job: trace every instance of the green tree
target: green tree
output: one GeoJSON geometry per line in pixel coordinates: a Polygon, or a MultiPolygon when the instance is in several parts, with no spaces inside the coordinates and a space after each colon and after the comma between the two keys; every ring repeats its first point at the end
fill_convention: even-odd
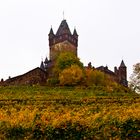
{"type": "Polygon", "coordinates": [[[79,58],[74,54],[70,52],[64,52],[60,54],[57,59],[55,63],[54,70],[54,74],[58,76],[59,76],[59,72],[60,73],[65,69],[71,67],[71,65],[77,65],[81,68],[83,69],[83,63],[81,63],[79,58]]]}
{"type": "MultiPolygon", "coordinates": [[[[78,69],[80,71],[79,68],[84,74],[84,68],[83,63],[81,63],[79,58],[74,54],[70,52],[64,52],[60,53],[60,54],[55,61],[54,68],[53,66],[51,77],[47,80],[48,84],[53,85],[60,85],[58,84],[65,85],[70,85],[70,83],[73,85],[78,82],[79,79],[75,79],[78,78],[77,73],[78,69]],[[72,69],[75,73],[70,73],[68,68],[72,69]],[[70,77],[71,74],[73,78],[71,79],[69,79],[70,77]],[[66,83],[66,79],[68,80],[66,83]]],[[[78,73],[80,74],[80,72],[78,73]]]]}
{"type": "Polygon", "coordinates": [[[133,68],[133,73],[130,78],[129,86],[132,90],[136,92],[140,92],[140,63],[138,63],[134,65],[133,68]]]}

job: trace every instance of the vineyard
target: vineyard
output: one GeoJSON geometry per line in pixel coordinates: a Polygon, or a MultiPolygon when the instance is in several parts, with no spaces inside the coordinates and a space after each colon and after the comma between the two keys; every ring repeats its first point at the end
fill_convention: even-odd
{"type": "Polygon", "coordinates": [[[64,88],[56,88],[35,86],[29,87],[0,87],[0,139],[21,139],[25,140],[36,139],[59,140],[82,140],[91,139],[98,140],[102,139],[109,140],[126,140],[130,139],[136,140],[140,139],[140,95],[133,93],[108,93],[102,90],[93,88],[87,89],[80,88],[74,87],[64,88]]]}

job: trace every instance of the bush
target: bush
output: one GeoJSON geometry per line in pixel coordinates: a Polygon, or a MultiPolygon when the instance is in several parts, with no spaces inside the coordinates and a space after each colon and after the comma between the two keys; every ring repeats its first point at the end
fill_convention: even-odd
{"type": "Polygon", "coordinates": [[[59,75],[59,77],[60,85],[64,85],[62,86],[67,85],[65,86],[69,85],[67,86],[75,85],[79,84],[83,79],[84,78],[83,71],[78,65],[71,65],[71,67],[64,69],[59,75]]]}
{"type": "Polygon", "coordinates": [[[108,76],[102,72],[97,70],[89,69],[87,69],[86,72],[86,84],[89,86],[93,85],[98,86],[105,86],[109,84],[109,80],[110,81],[108,76]]]}
{"type": "Polygon", "coordinates": [[[11,128],[8,128],[6,135],[7,138],[12,139],[20,139],[24,138],[25,134],[27,131],[26,129],[22,128],[22,126],[15,126],[11,128]]]}
{"type": "Polygon", "coordinates": [[[136,139],[140,138],[140,120],[138,120],[128,119],[127,121],[123,123],[120,127],[121,133],[121,139],[127,139],[125,138],[130,139],[136,139]]]}

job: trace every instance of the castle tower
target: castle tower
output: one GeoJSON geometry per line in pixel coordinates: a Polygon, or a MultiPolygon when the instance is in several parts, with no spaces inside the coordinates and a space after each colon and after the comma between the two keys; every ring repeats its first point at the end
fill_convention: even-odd
{"type": "Polygon", "coordinates": [[[40,69],[45,70],[45,67],[43,61],[41,61],[40,68],[40,69]]]}
{"type": "Polygon", "coordinates": [[[50,30],[49,36],[48,34],[49,38],[49,42],[50,54],[50,61],[54,61],[58,56],[61,52],[71,52],[73,53],[77,56],[78,39],[78,35],[76,29],[74,29],[73,34],[72,34],[66,21],[67,20],[62,20],[62,21],[55,35],[52,28],[50,30]]]}
{"type": "Polygon", "coordinates": [[[127,68],[123,60],[122,61],[120,65],[118,70],[119,82],[123,85],[127,87],[128,86],[127,77],[127,68]]]}

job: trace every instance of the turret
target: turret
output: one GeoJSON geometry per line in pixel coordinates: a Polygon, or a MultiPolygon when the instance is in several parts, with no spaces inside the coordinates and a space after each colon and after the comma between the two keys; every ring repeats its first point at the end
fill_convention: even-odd
{"type": "Polygon", "coordinates": [[[78,35],[76,29],[74,29],[73,34],[73,36],[77,39],[78,39],[78,35]]]}
{"type": "Polygon", "coordinates": [[[49,37],[49,46],[53,44],[53,40],[55,36],[53,31],[52,26],[48,35],[49,37]]]}
{"type": "Polygon", "coordinates": [[[55,36],[53,31],[52,26],[48,35],[49,36],[49,40],[50,39],[54,37],[55,36]]]}
{"type": "Polygon", "coordinates": [[[43,62],[42,60],[40,67],[40,69],[45,70],[45,67],[43,62]]]}
{"type": "Polygon", "coordinates": [[[75,43],[77,47],[78,45],[78,35],[76,29],[74,29],[73,34],[74,39],[75,37],[75,43]]]}
{"type": "Polygon", "coordinates": [[[44,62],[45,66],[46,65],[50,62],[49,61],[47,57],[46,58],[44,62]]]}
{"type": "Polygon", "coordinates": [[[114,68],[114,72],[117,76],[118,74],[118,70],[116,66],[114,68]]]}
{"type": "Polygon", "coordinates": [[[119,69],[119,81],[122,85],[127,86],[128,86],[127,77],[127,68],[123,60],[122,59],[119,69]]]}

